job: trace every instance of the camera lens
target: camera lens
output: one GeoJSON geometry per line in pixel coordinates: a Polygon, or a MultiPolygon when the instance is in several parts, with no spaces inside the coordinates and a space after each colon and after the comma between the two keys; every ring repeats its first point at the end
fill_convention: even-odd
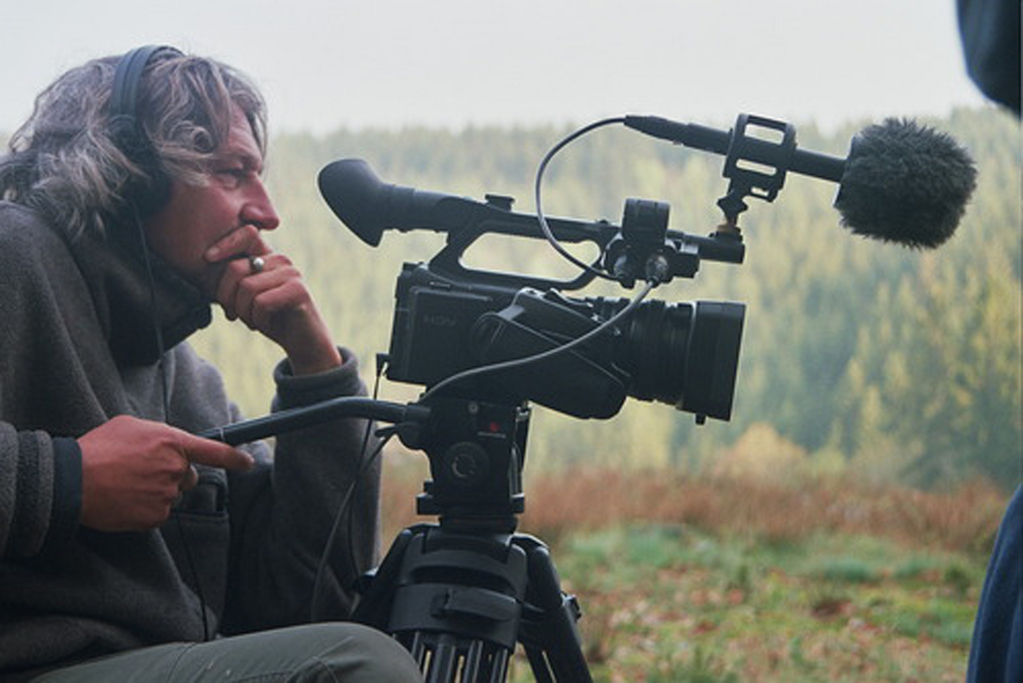
{"type": "MultiPolygon", "coordinates": [[[[659,300],[641,303],[623,325],[615,351],[615,362],[629,374],[628,395],[638,399],[672,404],[680,410],[724,420],[730,419],[734,394],[745,306],[739,303],[702,301],[669,304],[659,300]]],[[[628,304],[625,299],[607,300],[603,302],[612,314],[628,304]]]]}

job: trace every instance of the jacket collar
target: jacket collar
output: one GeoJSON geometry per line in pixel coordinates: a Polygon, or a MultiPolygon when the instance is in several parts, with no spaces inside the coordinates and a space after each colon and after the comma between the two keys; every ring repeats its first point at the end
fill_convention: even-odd
{"type": "Polygon", "coordinates": [[[102,328],[106,334],[110,349],[118,365],[135,366],[156,363],[162,352],[168,350],[211,322],[210,300],[154,254],[143,249],[138,231],[115,225],[109,237],[83,235],[70,246],[90,290],[102,328]]]}

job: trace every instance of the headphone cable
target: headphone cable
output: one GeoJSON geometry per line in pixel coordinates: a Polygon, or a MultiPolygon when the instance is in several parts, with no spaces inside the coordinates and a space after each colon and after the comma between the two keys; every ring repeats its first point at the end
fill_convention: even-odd
{"type": "MultiPolygon", "coordinates": [[[[321,612],[319,607],[322,599],[327,571],[333,547],[337,541],[337,536],[343,522],[347,520],[347,553],[344,559],[348,569],[358,580],[360,571],[355,561],[354,537],[354,517],[352,508],[361,482],[371,466],[379,457],[388,441],[393,436],[393,432],[379,442],[370,453],[369,448],[370,439],[373,433],[373,420],[367,420],[360,452],[360,463],[355,476],[339,506],[319,561],[311,595],[310,614],[311,623],[319,621],[321,612]]],[[[373,398],[377,398],[382,368],[378,367],[377,377],[374,385],[373,398]]]]}
{"type": "MultiPolygon", "coordinates": [[[[163,413],[163,421],[167,423],[170,413],[170,391],[165,360],[166,351],[162,328],[159,321],[155,279],[148,244],[143,226],[136,207],[131,205],[131,215],[140,239],[142,256],[147,276],[149,293],[151,318],[157,346],[158,355],[157,368],[159,373],[163,413]]],[[[209,641],[211,637],[204,594],[187,533],[179,515],[173,515],[185,555],[186,561],[199,602],[203,632],[203,642],[209,641]]]]}

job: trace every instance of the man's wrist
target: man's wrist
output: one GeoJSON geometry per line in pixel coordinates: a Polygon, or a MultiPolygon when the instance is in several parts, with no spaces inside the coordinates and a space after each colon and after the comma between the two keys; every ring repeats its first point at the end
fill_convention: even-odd
{"type": "Polygon", "coordinates": [[[350,396],[365,395],[366,389],[359,375],[360,368],[358,360],[350,350],[340,346],[337,350],[342,361],[341,365],[319,373],[298,376],[294,374],[289,359],[284,359],[274,368],[274,378],[277,390],[274,406],[275,410],[309,405],[341,396],[350,396]]]}
{"type": "Polygon", "coordinates": [[[335,369],[343,365],[344,359],[336,346],[331,344],[325,346],[322,350],[315,352],[309,352],[305,348],[302,354],[288,354],[288,360],[293,376],[302,376],[322,373],[335,369]]]}

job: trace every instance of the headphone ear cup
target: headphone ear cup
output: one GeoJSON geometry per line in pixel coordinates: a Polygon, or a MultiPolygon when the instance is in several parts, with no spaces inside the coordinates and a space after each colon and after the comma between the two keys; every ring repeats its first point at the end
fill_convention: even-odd
{"type": "Polygon", "coordinates": [[[126,157],[142,171],[141,175],[133,177],[122,190],[128,209],[133,211],[139,218],[145,218],[160,209],[170,196],[171,180],[165,171],[154,147],[146,137],[137,113],[140,95],[142,74],[149,61],[156,53],[167,50],[180,55],[178,50],[168,46],[150,45],[135,49],[125,54],[119,61],[115,70],[110,100],[110,137],[126,157]]]}
{"type": "Polygon", "coordinates": [[[123,191],[125,197],[140,219],[146,218],[160,209],[170,196],[171,179],[163,169],[156,151],[150,143],[136,133],[119,144],[120,148],[142,173],[134,176],[125,186],[123,191]]]}

